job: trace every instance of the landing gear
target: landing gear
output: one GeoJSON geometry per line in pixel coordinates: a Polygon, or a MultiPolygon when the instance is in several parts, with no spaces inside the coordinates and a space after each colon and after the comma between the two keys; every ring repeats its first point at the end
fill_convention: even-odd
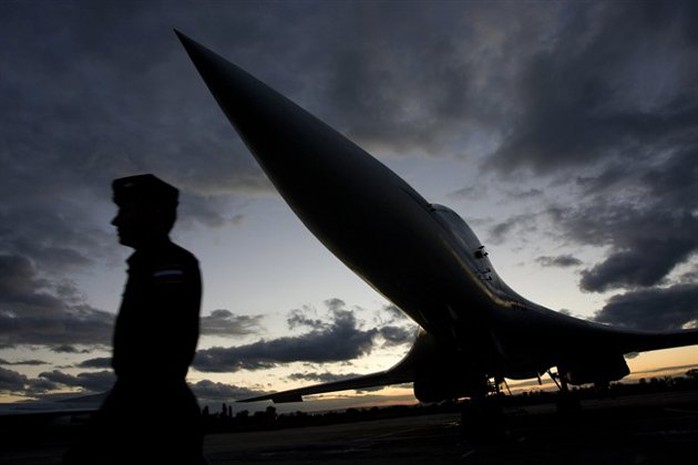
{"type": "Polygon", "coordinates": [[[553,380],[559,389],[558,398],[556,402],[557,411],[561,414],[568,414],[578,412],[581,408],[579,399],[574,393],[569,390],[569,387],[567,377],[561,374],[559,368],[557,373],[548,372],[549,375],[553,380]]]}

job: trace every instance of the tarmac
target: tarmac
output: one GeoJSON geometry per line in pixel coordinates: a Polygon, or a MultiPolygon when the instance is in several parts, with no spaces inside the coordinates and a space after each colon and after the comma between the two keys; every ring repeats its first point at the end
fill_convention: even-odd
{"type": "MultiPolygon", "coordinates": [[[[303,427],[266,431],[208,434],[204,450],[211,465],[235,464],[296,465],[319,464],[331,465],[350,464],[373,465],[447,464],[480,465],[504,464],[511,465],[580,464],[607,465],[695,464],[698,441],[698,391],[629,396],[615,399],[584,401],[580,411],[562,415],[556,412],[554,405],[548,404],[508,410],[495,421],[465,429],[459,414],[448,413],[373,420],[322,426],[303,427]]],[[[0,465],[51,465],[60,463],[60,456],[66,445],[65,438],[58,436],[34,441],[30,439],[0,447],[0,465]]]]}

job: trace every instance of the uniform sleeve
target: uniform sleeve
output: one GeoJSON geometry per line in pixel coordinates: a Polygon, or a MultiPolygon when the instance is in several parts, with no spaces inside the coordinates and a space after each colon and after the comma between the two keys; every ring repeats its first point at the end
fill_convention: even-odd
{"type": "Polygon", "coordinates": [[[162,376],[184,377],[193,359],[199,335],[199,320],[201,293],[201,275],[196,259],[184,257],[176,260],[169,260],[155,267],[150,278],[152,285],[148,312],[151,317],[150,325],[151,334],[155,335],[152,349],[154,361],[156,365],[155,372],[162,376]]]}

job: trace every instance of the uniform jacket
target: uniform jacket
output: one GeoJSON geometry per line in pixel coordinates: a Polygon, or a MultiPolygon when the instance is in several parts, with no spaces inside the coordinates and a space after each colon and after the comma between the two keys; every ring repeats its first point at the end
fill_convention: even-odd
{"type": "Polygon", "coordinates": [[[124,381],[132,379],[171,382],[175,380],[183,381],[194,356],[199,334],[199,318],[201,295],[201,277],[197,259],[188,251],[168,240],[164,240],[158,244],[140,248],[128,258],[128,278],[116,322],[113,337],[113,350],[112,365],[119,380],[124,381]]]}

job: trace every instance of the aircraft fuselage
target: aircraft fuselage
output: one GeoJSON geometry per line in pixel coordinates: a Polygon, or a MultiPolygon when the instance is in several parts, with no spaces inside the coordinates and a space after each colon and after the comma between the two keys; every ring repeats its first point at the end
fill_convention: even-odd
{"type": "Polygon", "coordinates": [[[198,70],[227,117],[276,188],[307,228],[340,260],[423,328],[414,348],[399,367],[414,373],[416,387],[422,371],[425,387],[438,378],[444,390],[432,389],[431,394],[454,396],[464,393],[477,377],[533,378],[551,367],[578,373],[576,380],[617,379],[628,373],[622,354],[631,351],[646,350],[698,342],[698,333],[652,334],[620,330],[563,315],[526,300],[506,285],[496,274],[478,238],[457,214],[445,207],[431,204],[386,166],[338,132],[245,71],[183,35],[179,36],[198,70]],[[453,389],[448,388],[450,372],[464,374],[453,389]]]}

